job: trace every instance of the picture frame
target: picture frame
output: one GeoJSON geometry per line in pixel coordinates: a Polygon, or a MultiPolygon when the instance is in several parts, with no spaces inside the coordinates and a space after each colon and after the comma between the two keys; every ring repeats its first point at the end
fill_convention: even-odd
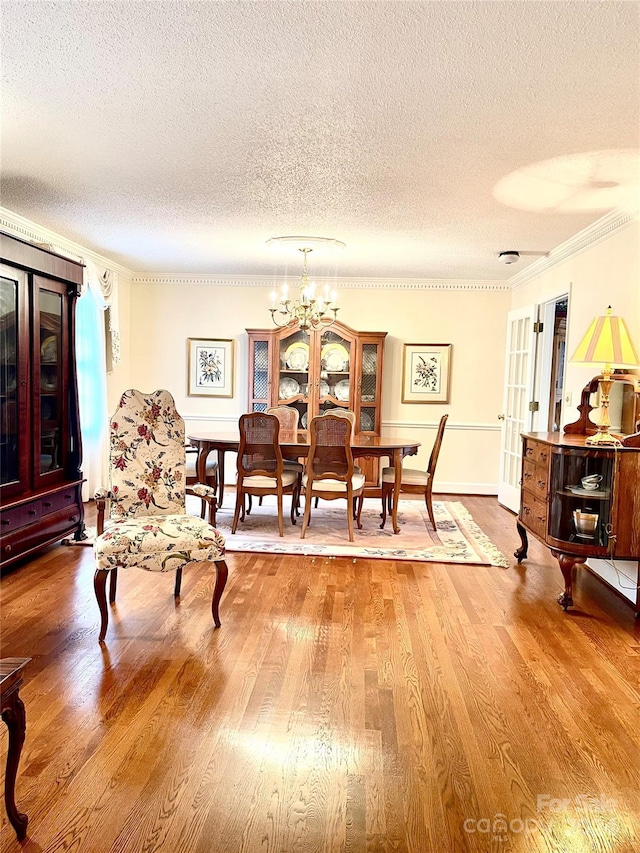
{"type": "Polygon", "coordinates": [[[188,396],[224,397],[228,398],[233,397],[234,381],[234,341],[230,339],[210,339],[188,338],[188,356],[187,360],[188,370],[188,396]]]}
{"type": "Polygon", "coordinates": [[[452,344],[428,344],[406,343],[403,348],[402,403],[449,403],[450,375],[452,344]]]}

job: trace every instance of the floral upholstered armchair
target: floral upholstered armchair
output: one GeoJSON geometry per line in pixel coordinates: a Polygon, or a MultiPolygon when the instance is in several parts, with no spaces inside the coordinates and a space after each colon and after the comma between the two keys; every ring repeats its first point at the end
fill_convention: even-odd
{"type": "Polygon", "coordinates": [[[110,488],[97,490],[95,496],[98,513],[97,536],[94,546],[96,565],[94,587],[101,615],[100,643],[104,640],[108,623],[106,596],[106,579],[110,576],[109,602],[115,603],[118,569],[135,567],[154,572],[176,572],[174,595],[179,596],[183,567],[192,562],[214,563],[216,571],[212,602],[212,615],[216,627],[220,626],[219,603],[229,574],[224,560],[225,540],[215,527],[215,489],[203,484],[186,487],[184,422],[177,411],[171,394],[164,389],[147,394],[131,389],[124,392],[110,424],[110,451],[109,456],[110,488]],[[196,495],[209,506],[208,520],[186,514],[186,494],[196,495]],[[108,503],[110,522],[105,528],[105,514],[108,503]]]}

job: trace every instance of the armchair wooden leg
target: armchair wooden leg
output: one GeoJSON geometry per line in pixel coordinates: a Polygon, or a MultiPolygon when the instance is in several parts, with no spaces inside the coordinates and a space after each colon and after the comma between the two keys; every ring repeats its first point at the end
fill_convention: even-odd
{"type": "Polygon", "coordinates": [[[212,613],[214,624],[218,629],[221,625],[219,614],[219,603],[227,582],[228,574],[228,569],[225,560],[215,561],[216,571],[216,580],[213,592],[212,601],[212,613]]]}
{"type": "Polygon", "coordinates": [[[99,636],[99,642],[103,642],[105,637],[108,623],[108,614],[106,596],[106,586],[107,576],[111,573],[106,570],[96,570],[94,577],[94,589],[101,616],[101,624],[99,636]]]}
{"type": "Polygon", "coordinates": [[[117,568],[110,571],[110,575],[109,596],[109,603],[111,604],[115,603],[116,599],[117,584],[118,572],[117,568]]]}
{"type": "Polygon", "coordinates": [[[347,500],[348,506],[347,510],[347,514],[349,537],[349,541],[352,542],[354,541],[354,536],[353,513],[353,498],[348,496],[347,500]]]}
{"type": "Polygon", "coordinates": [[[174,597],[178,597],[180,595],[182,576],[182,567],[178,569],[177,568],[176,572],[174,592],[174,597]]]}

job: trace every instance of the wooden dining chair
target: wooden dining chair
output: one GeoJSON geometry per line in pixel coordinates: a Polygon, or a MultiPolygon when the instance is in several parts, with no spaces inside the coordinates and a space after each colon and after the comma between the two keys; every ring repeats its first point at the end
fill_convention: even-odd
{"type": "Polygon", "coordinates": [[[239,519],[244,520],[245,496],[277,495],[279,536],[284,537],[283,512],[283,494],[292,494],[291,519],[292,524],[296,524],[295,512],[298,499],[299,478],[297,471],[285,469],[279,442],[280,425],[277,416],[259,411],[241,415],[239,422],[240,438],[237,459],[236,505],[231,533],[235,535],[239,519]]]}
{"type": "MultiPolygon", "coordinates": [[[[424,495],[427,510],[432,526],[436,529],[432,503],[433,480],[441,447],[448,414],[444,414],[440,420],[435,441],[431,452],[427,470],[423,471],[415,469],[402,468],[402,476],[400,488],[400,492],[424,495]]],[[[387,467],[382,470],[382,518],[381,529],[385,527],[387,513],[391,513],[393,495],[395,483],[395,468],[387,467]]]]}
{"type": "MultiPolygon", "coordinates": [[[[274,415],[278,418],[280,426],[280,441],[287,442],[296,442],[298,439],[299,411],[295,408],[291,406],[279,406],[267,408],[267,413],[274,415]]],[[[296,507],[296,514],[299,514],[301,482],[304,466],[299,461],[284,459],[283,462],[285,470],[296,471],[298,478],[298,499],[296,507]]]]}
{"type": "MultiPolygon", "coordinates": [[[[350,421],[352,428],[352,435],[356,430],[356,415],[354,411],[337,407],[326,409],[319,416],[323,416],[331,414],[337,417],[343,417],[350,421]]],[[[354,473],[361,473],[361,467],[354,463],[354,473]]],[[[319,500],[316,496],[315,504],[315,508],[317,508],[319,504],[319,500]]],[[[354,518],[355,516],[355,506],[354,508],[354,518]]]]}
{"type": "Polygon", "coordinates": [[[306,530],[310,522],[311,502],[314,497],[332,500],[342,498],[347,500],[347,517],[350,541],[354,542],[353,515],[354,500],[357,499],[357,507],[356,520],[358,529],[362,528],[360,519],[364,495],[365,478],[362,473],[355,473],[351,447],[352,425],[350,419],[332,414],[313,417],[309,426],[310,438],[310,447],[305,473],[302,479],[302,485],[305,492],[305,509],[301,537],[305,537],[306,530]]]}

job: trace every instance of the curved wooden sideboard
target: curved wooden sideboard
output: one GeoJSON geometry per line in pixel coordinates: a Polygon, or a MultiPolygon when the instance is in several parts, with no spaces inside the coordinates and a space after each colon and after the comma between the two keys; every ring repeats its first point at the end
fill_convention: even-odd
{"type": "MultiPolygon", "coordinates": [[[[527,531],[549,548],[558,561],[564,578],[565,588],[557,602],[565,609],[573,605],[573,568],[591,558],[639,561],[636,574],[640,575],[640,446],[593,446],[586,443],[587,436],[555,433],[528,433],[522,435],[523,447],[521,502],[517,525],[522,545],[514,552],[519,562],[526,558],[528,547],[527,531]],[[597,489],[585,489],[582,484],[583,478],[595,474],[597,489]]],[[[623,597],[640,614],[639,592],[637,588],[632,599],[623,597]]],[[[596,574],[599,579],[615,590],[604,578],[596,574]]]]}

